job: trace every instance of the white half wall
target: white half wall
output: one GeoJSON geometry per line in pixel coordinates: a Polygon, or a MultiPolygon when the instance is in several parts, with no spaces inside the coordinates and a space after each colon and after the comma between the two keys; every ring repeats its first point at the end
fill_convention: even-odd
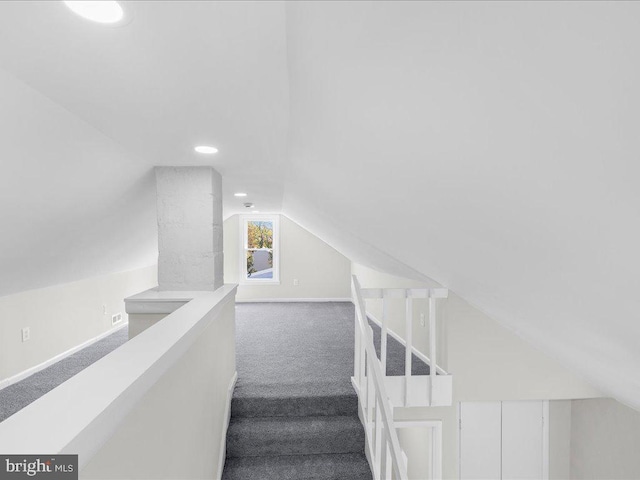
{"type": "MultiPolygon", "coordinates": [[[[351,297],[350,281],[351,261],[326,243],[285,216],[280,214],[280,284],[247,285],[239,284],[236,301],[280,299],[315,299],[319,298],[338,299],[347,299],[351,297]],[[294,285],[294,279],[298,279],[298,286],[294,285]]],[[[224,268],[225,283],[239,283],[239,257],[241,246],[239,215],[234,215],[224,220],[224,253],[225,257],[224,268]]]]}
{"type": "Polygon", "coordinates": [[[153,287],[157,284],[157,269],[155,265],[130,271],[95,277],[71,283],[18,293],[0,298],[0,382],[21,373],[127,322],[124,301],[125,297],[153,287]],[[123,313],[123,322],[112,326],[112,314],[123,313]],[[22,342],[21,330],[25,327],[30,328],[30,340],[22,342]]]}
{"type": "MultiPolygon", "coordinates": [[[[223,467],[227,427],[230,413],[230,391],[233,387],[235,378],[235,310],[233,301],[228,301],[189,348],[178,360],[145,394],[130,412],[126,415],[113,434],[91,459],[81,472],[81,478],[86,479],[218,479],[223,467]]],[[[153,328],[144,332],[130,343],[152,333],[153,328]]],[[[208,312],[205,321],[213,315],[208,312]]]]}

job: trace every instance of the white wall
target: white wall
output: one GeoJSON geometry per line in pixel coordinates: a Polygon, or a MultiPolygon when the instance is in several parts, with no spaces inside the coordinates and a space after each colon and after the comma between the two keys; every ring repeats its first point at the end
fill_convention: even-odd
{"type": "MultiPolygon", "coordinates": [[[[276,298],[351,298],[350,281],[351,261],[315,236],[285,216],[280,215],[280,285],[238,285],[237,301],[276,298]],[[299,286],[292,285],[294,278],[299,280],[299,286]]],[[[225,283],[239,283],[239,256],[241,243],[239,215],[233,215],[224,221],[224,261],[225,283]]]]}
{"type": "MultiPolygon", "coordinates": [[[[600,392],[558,363],[450,291],[448,299],[438,302],[441,313],[440,324],[443,346],[440,350],[444,356],[443,361],[446,370],[454,375],[454,396],[460,401],[546,399],[567,399],[600,396],[600,392]]],[[[358,277],[363,288],[392,287],[401,288],[430,286],[427,284],[385,274],[354,263],[352,270],[358,277]]],[[[426,311],[426,306],[416,302],[416,313],[414,317],[413,342],[422,353],[427,354],[426,346],[427,330],[416,324],[415,319],[420,311],[426,311]]],[[[390,319],[390,325],[400,336],[404,336],[404,310],[398,305],[391,313],[398,317],[390,319]]],[[[380,301],[367,302],[367,309],[379,317],[380,301]]]]}
{"type": "Polygon", "coordinates": [[[410,460],[407,466],[407,473],[409,480],[426,480],[425,472],[429,472],[431,467],[430,462],[430,457],[428,454],[431,448],[431,444],[432,432],[430,428],[422,427],[407,427],[397,429],[398,438],[401,448],[410,460]]]}
{"type": "Polygon", "coordinates": [[[123,314],[123,322],[127,321],[123,298],[155,286],[157,267],[151,266],[135,270],[90,278],[72,283],[23,292],[0,298],[0,381],[18,374],[103,333],[112,329],[111,316],[119,312],[123,314]],[[23,343],[20,332],[23,327],[30,327],[31,340],[23,343]],[[106,306],[106,315],[102,310],[106,306]]]}
{"type": "Polygon", "coordinates": [[[230,301],[179,360],[158,380],[121,422],[114,434],[91,459],[81,472],[81,478],[92,479],[211,479],[217,477],[226,441],[225,435],[228,418],[228,393],[235,371],[235,344],[234,340],[235,320],[234,302],[230,301]]]}
{"type": "MultiPolygon", "coordinates": [[[[446,355],[443,364],[448,372],[453,375],[453,406],[415,409],[426,418],[443,420],[443,474],[445,478],[458,478],[458,452],[457,403],[461,401],[505,400],[543,400],[599,397],[601,393],[582,379],[536,348],[450,291],[449,298],[440,303],[442,315],[439,320],[439,326],[444,328],[440,340],[445,346],[439,350],[446,355]]],[[[364,288],[387,287],[404,288],[434,286],[382,273],[354,263],[351,268],[364,288]]],[[[427,332],[414,324],[414,344],[420,348],[427,343],[417,333],[425,337],[427,332]]],[[[374,301],[366,305],[373,310],[381,308],[374,301]]],[[[398,334],[403,335],[404,329],[398,324],[398,334]]],[[[404,312],[399,309],[400,313],[404,319],[404,312]]],[[[410,415],[403,418],[413,419],[410,415]]],[[[427,350],[420,350],[427,355],[427,350]]]]}
{"type": "Polygon", "coordinates": [[[571,433],[571,407],[572,401],[568,400],[554,400],[549,402],[549,476],[550,480],[566,480],[570,478],[571,433]]]}
{"type": "Polygon", "coordinates": [[[571,479],[591,479],[626,480],[640,478],[640,457],[638,450],[640,443],[640,413],[612,399],[589,399],[585,400],[573,400],[571,408],[571,479]]]}

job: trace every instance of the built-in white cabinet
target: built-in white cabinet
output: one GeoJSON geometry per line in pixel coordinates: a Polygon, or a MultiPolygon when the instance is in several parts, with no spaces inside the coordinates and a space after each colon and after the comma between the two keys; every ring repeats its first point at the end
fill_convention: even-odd
{"type": "Polygon", "coordinates": [[[461,402],[459,411],[460,425],[460,479],[465,480],[546,480],[548,476],[548,430],[545,425],[549,402],[541,401],[510,401],[508,402],[461,402]]]}

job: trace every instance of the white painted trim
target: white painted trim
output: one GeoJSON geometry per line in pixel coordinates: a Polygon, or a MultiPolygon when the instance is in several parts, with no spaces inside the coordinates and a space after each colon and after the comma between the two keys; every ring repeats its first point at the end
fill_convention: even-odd
{"type": "Polygon", "coordinates": [[[0,390],[1,390],[26,378],[33,374],[38,372],[69,356],[114,333],[128,326],[128,322],[116,324],[117,326],[105,332],[63,352],[35,366],[29,368],[17,374],[0,381],[0,390]]]}
{"type": "Polygon", "coordinates": [[[302,302],[300,303],[309,302],[352,302],[352,298],[253,298],[251,299],[236,299],[236,303],[291,303],[302,302]]]}
{"type": "Polygon", "coordinates": [[[461,431],[462,427],[461,412],[461,406],[462,402],[458,402],[458,405],[456,411],[456,416],[457,428],[456,430],[457,436],[456,440],[457,444],[457,460],[458,480],[462,480],[461,473],[461,431]]]}
{"type": "Polygon", "coordinates": [[[448,298],[448,289],[444,288],[411,288],[407,289],[401,288],[371,288],[367,289],[362,289],[362,294],[363,298],[368,299],[395,298],[448,298]]]}
{"type": "Polygon", "coordinates": [[[155,287],[124,299],[126,311],[129,314],[170,314],[186,304],[193,299],[207,293],[207,291],[165,291],[159,290],[159,287],[155,287]]]}
{"type": "Polygon", "coordinates": [[[225,425],[221,433],[220,453],[219,458],[219,463],[217,475],[217,479],[221,480],[225,464],[226,454],[226,440],[231,417],[231,406],[232,398],[238,376],[237,370],[233,376],[229,385],[227,395],[227,402],[225,410],[225,425]]]}
{"type": "Polygon", "coordinates": [[[279,219],[279,215],[258,215],[244,214],[239,216],[240,235],[239,237],[241,242],[240,246],[239,265],[239,285],[280,285],[280,242],[279,238],[280,234],[279,219]],[[246,252],[248,247],[247,230],[246,226],[249,221],[273,222],[273,248],[271,249],[273,253],[273,279],[262,279],[256,278],[252,279],[246,276],[246,252]]]}
{"type": "Polygon", "coordinates": [[[549,404],[549,400],[543,400],[542,406],[543,414],[542,444],[542,480],[549,480],[550,472],[550,425],[549,404]]]}
{"type": "MultiPolygon", "coordinates": [[[[421,352],[413,345],[411,351],[421,360],[430,366],[431,366],[431,362],[429,358],[421,352]]],[[[387,333],[397,341],[404,347],[406,348],[406,343],[404,339],[399,335],[395,332],[387,327],[387,333]]],[[[375,316],[368,312],[366,312],[368,318],[372,320],[377,325],[382,329],[382,323],[375,316]]],[[[436,373],[443,375],[449,375],[446,371],[439,366],[436,365],[436,373]]]]}

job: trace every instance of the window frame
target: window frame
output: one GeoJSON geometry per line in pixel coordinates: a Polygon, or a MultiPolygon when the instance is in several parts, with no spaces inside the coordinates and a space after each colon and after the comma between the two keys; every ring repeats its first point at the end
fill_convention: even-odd
{"type": "Polygon", "coordinates": [[[248,214],[246,215],[240,215],[240,219],[239,226],[240,230],[239,267],[239,284],[246,285],[276,285],[280,284],[280,267],[279,216],[276,215],[248,214]],[[248,227],[248,221],[272,222],[273,228],[273,240],[272,244],[273,260],[273,278],[269,279],[261,278],[257,278],[253,279],[247,276],[248,227]]]}

